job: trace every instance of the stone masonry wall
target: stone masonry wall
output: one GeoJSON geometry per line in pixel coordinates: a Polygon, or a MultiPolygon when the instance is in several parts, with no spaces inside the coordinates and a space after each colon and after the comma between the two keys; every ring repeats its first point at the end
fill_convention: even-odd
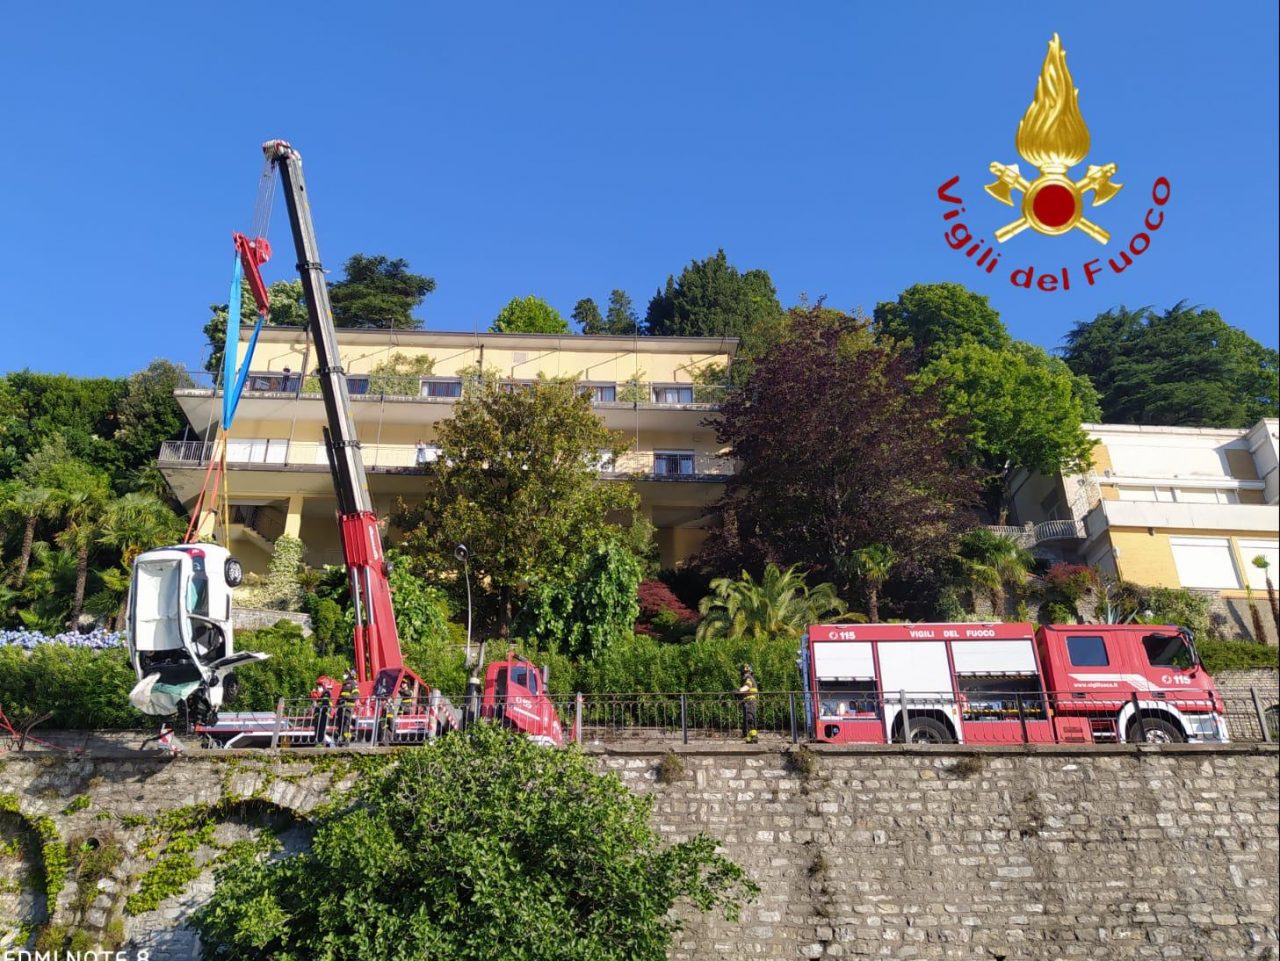
{"type": "MultiPolygon", "coordinates": [[[[1190,961],[1277,960],[1277,752],[1265,745],[985,749],[820,747],[799,755],[738,745],[678,747],[678,775],[660,784],[656,774],[667,745],[601,749],[599,765],[654,801],[653,824],[672,841],[701,831],[714,835],[762,888],[739,922],[689,913],[671,959],[828,958],[955,959],[959,961],[1174,958],[1190,961]]],[[[52,920],[151,950],[151,961],[196,958],[197,945],[184,919],[211,889],[210,863],[227,843],[255,836],[267,819],[294,819],[285,841],[291,850],[307,843],[306,815],[356,775],[337,752],[293,756],[258,753],[193,754],[177,759],[117,751],[113,756],[0,755],[0,795],[17,799],[18,815],[0,813],[0,840],[47,815],[63,838],[119,842],[126,855],[112,873],[81,893],[72,874],[50,913],[28,877],[0,853],[0,930],[52,920]],[[127,915],[122,908],[153,860],[142,850],[151,825],[163,811],[228,801],[216,831],[197,859],[206,868],[190,886],[147,911],[127,915]]]]}

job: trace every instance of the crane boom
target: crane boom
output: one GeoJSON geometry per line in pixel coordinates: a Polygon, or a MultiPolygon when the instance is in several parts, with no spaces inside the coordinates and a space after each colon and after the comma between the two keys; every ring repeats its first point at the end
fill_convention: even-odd
{"type": "Polygon", "coordinates": [[[324,438],[338,506],[341,539],[355,616],[355,656],[357,676],[363,696],[377,689],[394,692],[405,670],[396,627],[380,527],[372,505],[365,468],[352,414],[348,386],[339,351],[326,278],[319,252],[299,153],[283,140],[272,140],[262,145],[265,156],[280,172],[297,258],[297,264],[317,361],[317,374],[327,420],[324,438]]]}

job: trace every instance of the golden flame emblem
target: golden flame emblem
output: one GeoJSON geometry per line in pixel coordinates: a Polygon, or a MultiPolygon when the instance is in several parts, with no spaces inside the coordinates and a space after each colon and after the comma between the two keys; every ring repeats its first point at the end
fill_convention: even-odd
{"type": "Polygon", "coordinates": [[[1084,217],[1084,194],[1093,190],[1092,206],[1098,206],[1113,198],[1123,185],[1110,182],[1118,167],[1113,162],[1102,166],[1089,165],[1083,178],[1073,182],[1065,172],[1083,160],[1090,150],[1090,135],[1079,108],[1078,91],[1073,82],[1059,36],[1054,33],[1036,87],[1035,96],[1019,124],[1014,142],[1020,156],[1040,170],[1039,177],[1030,182],[1021,175],[1018,165],[993,162],[988,169],[999,179],[984,189],[1002,203],[1013,206],[1012,190],[1022,192],[1021,218],[995,231],[996,240],[1002,243],[1029,227],[1044,235],[1056,236],[1078,228],[1102,244],[1109,242],[1110,233],[1084,217]]]}

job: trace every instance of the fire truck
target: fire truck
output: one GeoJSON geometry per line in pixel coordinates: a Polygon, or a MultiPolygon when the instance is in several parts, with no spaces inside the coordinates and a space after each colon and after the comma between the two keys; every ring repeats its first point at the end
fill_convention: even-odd
{"type": "Polygon", "coordinates": [[[1181,627],[1126,624],[1037,626],[1027,623],[924,623],[920,624],[810,625],[800,651],[807,725],[812,739],[835,743],[935,742],[963,743],[1227,742],[1228,734],[1221,701],[1213,681],[1200,662],[1191,633],[1181,627]]]}
{"type": "MultiPolygon", "coordinates": [[[[186,713],[198,734],[212,744],[243,746],[278,741],[282,734],[292,743],[305,743],[309,733],[318,742],[323,732],[311,720],[318,713],[342,717],[345,732],[391,728],[391,734],[436,736],[477,717],[491,718],[548,745],[563,745],[562,725],[546,691],[546,673],[511,653],[486,667],[483,682],[475,673],[483,662],[483,644],[473,664],[465,711],[458,710],[403,663],[379,522],[373,510],[336,336],[325,273],[321,263],[299,154],[284,140],[264,143],[262,152],[283,183],[326,418],[324,441],[337,500],[338,524],[354,613],[354,664],[359,693],[355,706],[339,705],[339,683],[328,677],[318,682],[325,695],[302,719],[284,720],[274,712],[219,713],[234,688],[234,668],[267,655],[234,651],[231,590],[240,582],[240,567],[220,545],[186,544],[144,552],[136,559],[131,584],[127,633],[131,659],[138,681],[129,698],[140,711],[159,716],[186,713]]],[[[233,239],[247,283],[263,316],[268,310],[268,293],[260,270],[271,254],[267,239],[236,234],[233,239]]]]}

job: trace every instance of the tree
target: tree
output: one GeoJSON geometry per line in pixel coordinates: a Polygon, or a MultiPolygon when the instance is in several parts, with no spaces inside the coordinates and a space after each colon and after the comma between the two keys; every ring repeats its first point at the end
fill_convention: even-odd
{"type": "Polygon", "coordinates": [[[147,466],[156,458],[161,442],[175,438],[187,422],[174,395],[174,390],[192,386],[193,382],[185,370],[166,360],[158,359],[151,362],[146,369],[131,375],[119,405],[118,427],[113,440],[121,452],[124,470],[136,471],[147,466]]]}
{"type": "Polygon", "coordinates": [[[486,724],[447,738],[430,751],[406,752],[378,771],[362,775],[346,803],[333,805],[318,818],[310,850],[273,861],[245,854],[221,872],[213,896],[194,918],[209,959],[385,959],[448,958],[460,961],[513,957],[534,961],[662,961],[680,924],[670,910],[680,901],[736,918],[739,904],[758,890],[735,864],[715,853],[716,842],[703,834],[665,847],[649,824],[652,800],[629,793],[615,776],[596,773],[594,762],[581,752],[547,750],[486,724]]]}
{"type": "Polygon", "coordinates": [[[329,290],[335,325],[339,327],[386,329],[418,329],[423,323],[412,313],[437,286],[433,278],[412,273],[406,260],[389,258],[381,255],[370,256],[358,253],[348,259],[344,268],[344,279],[331,284],[329,290]]]}
{"type": "Polygon", "coordinates": [[[552,334],[569,332],[568,324],[559,312],[536,296],[531,295],[523,298],[514,298],[506,304],[495,319],[490,330],[497,333],[529,333],[552,334]]]}
{"type": "Polygon", "coordinates": [[[611,293],[605,319],[605,328],[603,332],[615,335],[631,335],[637,333],[639,328],[639,319],[630,297],[624,290],[614,289],[611,293]]]}
{"type": "Polygon", "coordinates": [[[25,581],[38,525],[41,521],[52,519],[58,515],[61,503],[59,491],[46,487],[30,487],[19,481],[9,481],[0,488],[0,514],[18,521],[23,532],[18,563],[12,582],[16,588],[21,589],[25,581]]]}
{"type": "Polygon", "coordinates": [[[580,326],[583,335],[593,335],[605,333],[605,323],[598,306],[592,298],[583,298],[576,303],[571,314],[571,319],[580,326]]]}
{"type": "Polygon", "coordinates": [[[99,538],[104,511],[108,498],[108,487],[104,483],[67,490],[62,502],[63,528],[55,539],[59,546],[75,556],[76,578],[69,620],[72,625],[76,622],[83,610],[89,569],[90,555],[99,538]]]}
{"type": "Polygon", "coordinates": [[[119,564],[113,569],[103,572],[103,580],[109,589],[119,596],[116,624],[123,624],[128,587],[131,577],[133,562],[142,551],[178,542],[184,534],[185,524],[163,500],[149,494],[134,491],[107,503],[97,534],[99,542],[119,552],[119,564]]]}
{"type": "Polygon", "coordinates": [[[522,390],[507,390],[492,377],[481,377],[473,381],[438,432],[442,455],[427,475],[424,501],[404,511],[396,523],[410,532],[404,547],[430,571],[454,571],[454,549],[460,542],[470,546],[477,610],[506,638],[519,601],[532,585],[566,584],[584,568],[584,559],[620,530],[608,517],[613,512],[632,513],[639,501],[627,485],[600,482],[595,466],[603,452],[618,458],[629,446],[621,433],[607,429],[593,413],[588,397],[579,394],[572,380],[541,380],[522,390]]]}
{"type": "Polygon", "coordinates": [[[126,390],[125,381],[112,378],[76,378],[65,375],[43,374],[24,370],[8,374],[3,379],[6,408],[0,416],[0,426],[8,432],[0,441],[0,449],[7,451],[7,461],[0,464],[0,479],[14,475],[28,457],[57,435],[70,455],[84,460],[114,475],[120,467],[120,452],[111,440],[117,430],[119,405],[126,390]]]}
{"type": "Polygon", "coordinates": [[[1083,429],[1081,421],[1098,415],[1094,391],[1086,378],[1076,377],[1060,359],[1048,356],[1041,348],[1018,341],[997,349],[971,340],[937,355],[921,372],[915,382],[920,395],[935,397],[960,425],[967,444],[967,460],[987,473],[991,492],[1003,524],[1008,482],[1019,467],[1045,474],[1088,470],[1094,442],[1083,429]]]}
{"type": "Polygon", "coordinates": [[[977,528],[966,533],[961,540],[958,557],[963,576],[971,592],[985,591],[989,592],[994,616],[998,618],[1003,616],[1005,605],[1005,587],[1012,588],[1015,592],[1024,584],[1034,562],[1033,556],[1010,539],[983,528],[977,528]]]}
{"type": "Polygon", "coordinates": [[[659,289],[650,302],[645,320],[645,334],[657,336],[741,336],[759,321],[780,316],[782,311],[769,274],[763,270],[750,270],[742,274],[729,263],[722,248],[713,256],[688,264],[678,278],[668,277],[665,289],[659,289]]]}
{"type": "Polygon", "coordinates": [[[1010,338],[997,312],[989,306],[988,297],[979,295],[956,283],[913,285],[901,294],[896,301],[878,303],[874,312],[874,332],[882,341],[912,344],[927,359],[963,344],[974,343],[996,350],[1008,346],[1010,338]]]}
{"type": "Polygon", "coordinates": [[[911,359],[873,342],[865,326],[831,322],[815,307],[792,311],[791,333],[761,357],[746,384],[723,404],[717,423],[718,438],[739,464],[720,502],[725,524],[710,535],[702,559],[714,569],[761,569],[765,563],[816,565],[824,574],[850,586],[845,560],[856,550],[877,543],[894,550],[901,576],[918,577],[936,569],[964,528],[977,492],[975,472],[955,464],[964,443],[951,419],[933,397],[911,392],[911,359]]]}
{"type": "Polygon", "coordinates": [[[862,583],[867,594],[869,620],[874,623],[879,623],[879,592],[891,574],[896,558],[891,547],[876,543],[852,552],[847,561],[848,571],[862,583]]]}
{"type": "Polygon", "coordinates": [[[1063,356],[1072,370],[1091,379],[1100,395],[1101,416],[1107,423],[1217,427],[1246,427],[1265,417],[1276,417],[1280,409],[1280,354],[1254,340],[1243,331],[1228,325],[1215,310],[1188,306],[1184,300],[1160,315],[1149,306],[1133,311],[1120,306],[1076,325],[1067,337],[1063,356]]]}
{"type": "MultiPolygon", "coordinates": [[[[268,317],[269,323],[279,326],[307,326],[308,317],[300,280],[282,280],[272,283],[268,288],[269,312],[268,317]]],[[[203,329],[210,352],[204,368],[218,379],[222,373],[229,304],[211,304],[210,309],[212,316],[203,329]]],[[[247,281],[241,280],[241,326],[250,328],[257,323],[258,314],[256,305],[247,281]]]]}
{"type": "Polygon", "coordinates": [[[767,564],[760,582],[756,582],[749,572],[743,571],[738,578],[717,578],[711,582],[712,592],[700,602],[699,611],[702,617],[696,631],[696,640],[727,638],[750,641],[761,641],[780,638],[798,640],[808,625],[831,620],[862,619],[860,615],[847,616],[847,605],[838,597],[834,584],[824,582],[810,589],[795,564],[784,570],[773,564],[767,564]]]}

